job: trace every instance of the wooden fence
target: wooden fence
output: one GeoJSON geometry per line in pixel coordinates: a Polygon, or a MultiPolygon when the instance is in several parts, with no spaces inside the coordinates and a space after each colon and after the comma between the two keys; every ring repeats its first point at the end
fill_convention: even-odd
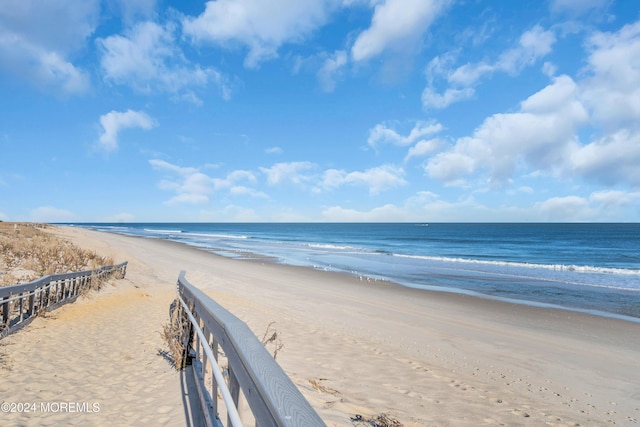
{"type": "Polygon", "coordinates": [[[1,314],[0,333],[0,338],[19,329],[27,324],[40,313],[57,308],[62,305],[73,301],[86,289],[90,289],[92,281],[99,280],[118,272],[120,278],[124,278],[126,273],[127,261],[118,265],[101,267],[94,270],[46,276],[31,282],[4,287],[0,287],[0,310],[1,314]]]}
{"type": "Polygon", "coordinates": [[[240,320],[186,280],[185,272],[181,272],[177,282],[178,299],[188,320],[189,329],[185,342],[191,365],[186,368],[192,370],[206,426],[224,426],[222,420],[226,418],[226,425],[237,427],[247,421],[238,408],[242,402],[240,392],[249,406],[248,421],[260,427],[283,426],[325,426],[325,424],[285,373],[245,323],[240,320]],[[221,415],[222,410],[227,416],[221,415]]]}

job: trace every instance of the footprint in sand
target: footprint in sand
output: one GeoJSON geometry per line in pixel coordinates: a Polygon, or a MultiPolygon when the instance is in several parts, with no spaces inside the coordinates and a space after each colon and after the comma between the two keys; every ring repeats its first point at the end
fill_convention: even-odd
{"type": "Polygon", "coordinates": [[[527,412],[519,409],[513,409],[511,412],[515,415],[520,416],[524,418],[529,418],[530,416],[531,415],[527,412]]]}

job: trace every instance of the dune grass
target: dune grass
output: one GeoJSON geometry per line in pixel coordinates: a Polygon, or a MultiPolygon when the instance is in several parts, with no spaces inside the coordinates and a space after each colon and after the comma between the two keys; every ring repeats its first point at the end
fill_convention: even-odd
{"type": "Polygon", "coordinates": [[[7,286],[19,283],[24,283],[48,275],[87,270],[91,270],[101,266],[114,264],[113,259],[101,256],[93,252],[82,249],[52,233],[52,227],[45,224],[0,222],[0,286],[7,286]]]}

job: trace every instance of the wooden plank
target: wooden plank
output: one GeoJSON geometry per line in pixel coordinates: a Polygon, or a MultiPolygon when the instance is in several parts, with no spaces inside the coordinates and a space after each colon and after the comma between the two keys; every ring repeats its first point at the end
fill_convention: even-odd
{"type": "Polygon", "coordinates": [[[24,296],[23,294],[19,300],[19,322],[23,322],[22,321],[24,317],[24,296]]]}
{"type": "MultiPolygon", "coordinates": [[[[229,383],[228,387],[234,403],[235,407],[238,408],[239,397],[240,387],[239,383],[234,371],[233,367],[229,363],[228,369],[228,373],[229,383]]],[[[228,417],[227,425],[232,425],[232,421],[230,417],[228,417]]]]}
{"type": "MultiPolygon", "coordinates": [[[[9,323],[9,318],[10,302],[7,301],[2,304],[2,324],[8,327],[9,323]]],[[[10,296],[7,296],[2,299],[4,300],[8,300],[10,296]]]]}
{"type": "MultiPolygon", "coordinates": [[[[209,338],[209,345],[212,351],[214,358],[211,362],[212,363],[218,364],[219,351],[218,350],[218,344],[213,333],[207,329],[207,333],[209,338]]],[[[212,404],[214,413],[218,414],[218,403],[217,394],[218,384],[215,375],[211,374],[211,384],[212,396],[215,398],[212,398],[212,404]]]]}
{"type": "Polygon", "coordinates": [[[39,309],[39,311],[46,310],[46,308],[49,304],[50,288],[51,287],[46,287],[43,292],[43,298],[41,298],[41,305],[39,309]]]}
{"type": "Polygon", "coordinates": [[[200,373],[201,369],[200,362],[195,358],[189,369],[190,369],[193,376],[197,391],[204,420],[206,426],[213,426],[220,425],[215,422],[217,420],[216,413],[212,411],[212,407],[209,402],[211,401],[204,387],[204,377],[202,377],[200,373]]]}
{"type": "Polygon", "coordinates": [[[29,304],[28,313],[28,317],[32,317],[34,315],[35,299],[35,292],[37,291],[34,291],[30,294],[29,299],[29,304]]]}
{"type": "Polygon", "coordinates": [[[239,384],[259,425],[264,426],[325,426],[324,423],[277,363],[255,336],[248,326],[186,280],[182,271],[178,280],[179,291],[184,298],[194,301],[194,311],[198,313],[208,330],[212,332],[227,357],[239,384]]]}

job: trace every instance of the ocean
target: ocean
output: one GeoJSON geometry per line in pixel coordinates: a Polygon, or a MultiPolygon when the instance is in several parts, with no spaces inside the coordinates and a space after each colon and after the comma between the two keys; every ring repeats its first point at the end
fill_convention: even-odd
{"type": "Polygon", "coordinates": [[[194,246],[222,256],[240,259],[260,257],[280,263],[351,274],[363,280],[388,280],[409,287],[434,291],[456,292],[538,306],[563,308],[640,322],[640,224],[630,223],[387,223],[79,223],[70,225],[128,235],[171,240],[194,246]]]}

